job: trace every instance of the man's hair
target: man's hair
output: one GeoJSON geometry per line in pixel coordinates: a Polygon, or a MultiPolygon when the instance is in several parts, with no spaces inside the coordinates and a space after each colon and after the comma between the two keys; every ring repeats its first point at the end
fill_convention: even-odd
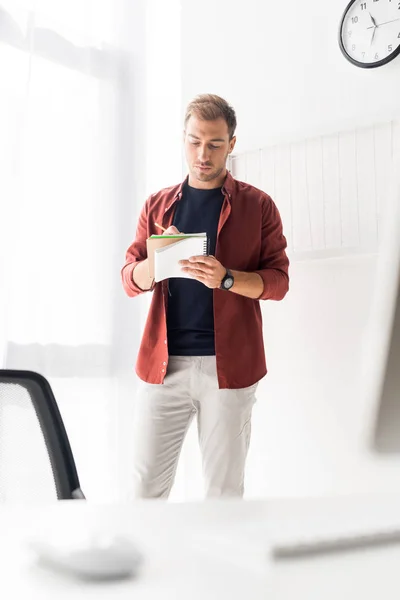
{"type": "Polygon", "coordinates": [[[229,134],[229,138],[232,139],[234,135],[237,123],[234,109],[222,98],[216,95],[210,94],[202,94],[195,97],[189,104],[186,110],[184,125],[186,126],[190,117],[194,115],[198,117],[199,119],[208,121],[223,118],[227,123],[229,134]]]}

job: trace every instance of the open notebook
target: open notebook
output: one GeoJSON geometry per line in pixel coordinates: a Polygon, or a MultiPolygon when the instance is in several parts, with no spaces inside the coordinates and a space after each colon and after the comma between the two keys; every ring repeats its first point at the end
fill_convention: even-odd
{"type": "Polygon", "coordinates": [[[186,278],[190,278],[190,275],[183,273],[179,264],[179,261],[198,255],[207,255],[208,251],[208,241],[206,233],[198,233],[194,234],[183,234],[170,236],[166,235],[160,236],[151,236],[147,241],[150,274],[153,276],[156,282],[175,277],[186,278]]]}

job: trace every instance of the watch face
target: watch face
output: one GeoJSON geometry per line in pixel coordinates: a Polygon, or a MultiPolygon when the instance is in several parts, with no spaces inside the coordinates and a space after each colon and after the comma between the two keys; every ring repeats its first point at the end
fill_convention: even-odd
{"type": "Polygon", "coordinates": [[[349,61],[357,66],[365,68],[372,68],[381,66],[389,62],[400,53],[400,0],[352,0],[346,8],[341,22],[339,34],[339,44],[343,54],[349,61]]]}
{"type": "Polygon", "coordinates": [[[224,284],[223,284],[225,289],[230,289],[233,285],[234,281],[232,277],[228,277],[224,280],[224,284]]]}

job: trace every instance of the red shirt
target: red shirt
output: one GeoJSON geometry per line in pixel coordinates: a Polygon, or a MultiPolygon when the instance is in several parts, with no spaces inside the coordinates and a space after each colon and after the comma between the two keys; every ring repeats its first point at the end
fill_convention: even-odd
{"type": "MultiPolygon", "coordinates": [[[[235,180],[228,172],[222,190],[224,199],[219,220],[215,255],[224,267],[234,270],[257,273],[263,278],[264,289],[259,299],[255,300],[237,294],[231,291],[213,289],[216,361],[219,387],[234,389],[248,387],[258,381],[267,373],[263,340],[262,319],[259,300],[282,300],[287,293],[289,281],[288,272],[289,262],[285,251],[287,244],[282,231],[282,223],[277,207],[267,194],[248,184],[235,180]]],[[[176,204],[182,197],[182,184],[161,190],[148,198],[140,214],[135,239],[126,254],[126,262],[121,272],[123,285],[128,296],[133,297],[144,292],[133,282],[133,272],[138,263],[147,258],[146,240],[150,235],[159,234],[156,222],[167,228],[172,224],[176,204]]],[[[144,381],[154,384],[163,384],[168,364],[166,311],[168,298],[167,281],[155,285],[136,365],[136,373],[144,381]]]]}

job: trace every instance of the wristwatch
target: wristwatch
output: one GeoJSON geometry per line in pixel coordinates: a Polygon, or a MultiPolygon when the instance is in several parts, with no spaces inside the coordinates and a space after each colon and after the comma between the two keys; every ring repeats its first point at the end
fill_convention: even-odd
{"type": "Polygon", "coordinates": [[[234,284],[234,278],[232,272],[228,269],[226,269],[226,273],[222,280],[220,285],[220,289],[224,290],[228,290],[231,289],[234,284]]]}

